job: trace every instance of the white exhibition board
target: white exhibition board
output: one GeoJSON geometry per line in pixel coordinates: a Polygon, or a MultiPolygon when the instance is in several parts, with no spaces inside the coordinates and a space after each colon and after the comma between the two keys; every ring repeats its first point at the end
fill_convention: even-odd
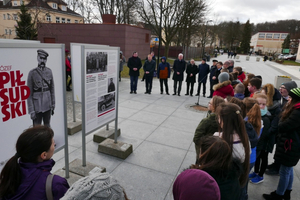
{"type": "Polygon", "coordinates": [[[81,56],[82,54],[81,49],[82,51],[81,47],[85,45],[100,47],[109,47],[106,45],[98,45],[79,43],[72,43],[70,44],[71,62],[71,66],[72,72],[71,70],[72,76],[72,91],[74,95],[74,99],[72,99],[76,102],[80,102],[82,101],[81,96],[82,92],[81,91],[82,85],[81,78],[82,68],[86,67],[83,65],[82,67],[82,60],[81,56]]]}
{"type": "MultiPolygon", "coordinates": [[[[0,171],[5,163],[5,161],[16,153],[15,146],[17,139],[22,132],[26,129],[33,126],[33,121],[30,116],[29,109],[36,110],[38,106],[34,101],[42,96],[47,96],[45,91],[36,87],[38,85],[42,85],[43,88],[49,87],[54,88],[50,90],[51,98],[48,98],[49,104],[54,105],[54,112],[50,119],[50,125],[54,132],[54,137],[57,151],[65,146],[66,122],[65,89],[65,72],[64,44],[35,44],[23,43],[19,44],[13,43],[2,43],[0,49],[0,53],[1,57],[0,62],[0,100],[1,104],[0,125],[0,171]],[[37,50],[41,49],[49,54],[45,65],[48,69],[48,75],[37,75],[38,61],[37,62],[38,55],[37,50]],[[43,82],[37,81],[42,79],[41,76],[43,76],[44,80],[48,79],[48,84],[46,87],[45,81],[43,82]],[[49,78],[52,71],[53,79],[49,78]],[[38,92],[43,95],[37,96],[38,92]],[[29,106],[31,101],[32,105],[34,106],[29,106]],[[40,78],[36,78],[36,76],[40,76],[40,78]],[[31,76],[30,74],[36,74],[31,76]]],[[[43,98],[43,101],[47,98],[43,98]]]]}
{"type": "Polygon", "coordinates": [[[88,45],[84,45],[82,49],[83,49],[83,62],[85,66],[83,70],[84,90],[84,103],[84,108],[82,112],[84,112],[85,133],[87,134],[100,127],[116,119],[117,100],[118,84],[118,77],[119,73],[118,69],[119,63],[119,47],[107,47],[94,45],[92,46],[88,45]]]}

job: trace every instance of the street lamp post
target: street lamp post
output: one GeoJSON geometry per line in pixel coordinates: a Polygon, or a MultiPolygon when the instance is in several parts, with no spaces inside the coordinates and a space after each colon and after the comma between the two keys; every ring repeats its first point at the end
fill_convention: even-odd
{"type": "Polygon", "coordinates": [[[205,50],[206,41],[207,31],[207,26],[208,22],[211,22],[213,20],[208,20],[207,22],[206,20],[205,27],[205,34],[203,39],[203,43],[201,44],[203,44],[202,49],[202,60],[205,56],[205,52],[204,54],[205,50]]]}

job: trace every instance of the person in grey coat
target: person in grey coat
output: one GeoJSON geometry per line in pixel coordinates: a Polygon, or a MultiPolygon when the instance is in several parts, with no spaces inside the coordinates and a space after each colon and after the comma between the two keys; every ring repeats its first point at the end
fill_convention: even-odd
{"type": "Polygon", "coordinates": [[[174,95],[178,94],[179,97],[180,95],[181,89],[183,78],[184,80],[184,72],[186,67],[186,63],[184,59],[183,60],[183,55],[181,52],[178,56],[178,59],[175,60],[173,66],[174,74],[173,72],[174,88],[174,95]],[[177,87],[177,83],[178,85],[178,90],[177,87]]]}
{"type": "Polygon", "coordinates": [[[123,70],[123,66],[126,62],[126,60],[125,56],[124,56],[122,51],[120,51],[120,57],[119,72],[119,81],[121,81],[121,73],[123,70]]]}
{"type": "Polygon", "coordinates": [[[39,49],[37,52],[37,56],[38,66],[29,72],[27,81],[27,85],[30,89],[30,95],[27,100],[28,108],[28,112],[30,116],[33,121],[33,126],[39,125],[43,122],[44,125],[50,127],[50,121],[51,117],[54,113],[55,105],[55,97],[54,84],[52,70],[46,66],[47,58],[50,55],[46,51],[39,49]]]}

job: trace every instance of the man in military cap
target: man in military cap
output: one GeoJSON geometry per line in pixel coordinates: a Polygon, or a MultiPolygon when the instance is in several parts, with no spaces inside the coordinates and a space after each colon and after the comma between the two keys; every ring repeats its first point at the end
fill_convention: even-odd
{"type": "Polygon", "coordinates": [[[50,117],[54,114],[55,102],[54,84],[53,79],[52,70],[46,66],[48,54],[46,51],[39,49],[37,52],[37,56],[38,66],[29,72],[27,81],[27,85],[30,89],[30,95],[27,100],[28,108],[28,112],[30,116],[33,121],[33,126],[39,125],[43,123],[46,126],[50,127],[50,117]]]}

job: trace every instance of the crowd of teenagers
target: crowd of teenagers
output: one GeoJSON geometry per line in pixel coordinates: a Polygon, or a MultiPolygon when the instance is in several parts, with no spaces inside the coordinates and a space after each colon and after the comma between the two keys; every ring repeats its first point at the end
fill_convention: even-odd
{"type": "MultiPolygon", "coordinates": [[[[196,162],[179,175],[174,183],[173,190],[174,199],[199,199],[190,195],[201,195],[202,192],[211,194],[211,198],[205,199],[240,200],[248,199],[248,182],[255,184],[261,184],[264,180],[264,174],[280,176],[276,190],[267,194],[262,194],[263,198],[267,200],[290,200],[293,183],[293,166],[297,165],[300,157],[300,89],[294,81],[282,83],[279,90],[269,83],[262,86],[262,77],[258,75],[249,74],[239,83],[235,84],[229,79],[230,74],[220,67],[219,82],[215,87],[214,85],[215,90],[208,106],[209,111],[206,118],[202,119],[195,131],[193,140],[195,144],[196,154],[196,162]],[[194,180],[194,187],[190,186],[192,180],[195,176],[204,178],[208,186],[204,186],[202,180],[198,182],[194,180]],[[273,152],[275,144],[276,144],[273,164],[268,165],[268,155],[273,152]],[[197,184],[202,185],[204,191],[196,190],[197,184]],[[218,89],[226,87],[226,92],[217,93],[218,89]],[[215,180],[216,184],[212,184],[211,177],[215,180]],[[229,84],[223,84],[229,80],[229,84]],[[219,193],[214,191],[219,189],[219,193]]],[[[234,67],[233,71],[239,71],[239,76],[243,73],[241,67],[234,67]]]]}
{"type": "MultiPolygon", "coordinates": [[[[214,61],[214,65],[204,73],[210,74],[212,94],[208,107],[209,111],[206,118],[202,119],[195,131],[194,138],[196,152],[195,163],[190,166],[177,177],[173,185],[173,196],[175,200],[194,200],[198,199],[213,200],[243,200],[248,199],[248,183],[259,184],[263,182],[265,174],[273,175],[278,174],[279,178],[277,189],[267,194],[262,194],[265,200],[290,200],[293,187],[293,166],[297,165],[300,157],[300,89],[294,81],[282,83],[279,90],[271,84],[262,85],[262,76],[244,73],[241,67],[233,67],[231,61],[221,62],[214,61]],[[274,162],[268,166],[268,155],[274,151],[275,145],[274,162]]],[[[117,181],[109,173],[94,173],[77,181],[70,187],[65,178],[49,173],[56,162],[51,159],[54,153],[55,144],[53,130],[46,126],[35,126],[24,131],[19,137],[16,143],[16,153],[6,163],[0,174],[0,200],[19,200],[23,199],[38,200],[62,199],[66,200],[99,199],[128,199],[124,190],[117,181]]],[[[196,74],[206,70],[194,66],[193,59],[185,69],[185,62],[181,53],[174,63],[174,94],[180,95],[181,86],[184,70],[192,80],[188,83],[195,82],[196,74]]],[[[136,93],[137,79],[141,64],[135,52],[128,62],[131,75],[131,93],[136,93]],[[132,64],[136,66],[131,69],[132,64]],[[137,77],[132,76],[134,72],[137,77]]],[[[149,55],[143,67],[145,71],[146,93],[151,94],[152,79],[155,69],[154,55],[149,55]]],[[[165,62],[167,58],[163,57],[157,71],[159,79],[163,79],[160,83],[162,88],[164,83],[168,94],[167,81],[163,81],[170,76],[170,65],[165,62]]],[[[206,77],[198,75],[198,83],[206,77]]],[[[203,59],[201,66],[207,65],[203,59]]],[[[192,90],[194,84],[190,84],[192,90]]],[[[194,94],[190,91],[190,95],[194,94]]]]}

